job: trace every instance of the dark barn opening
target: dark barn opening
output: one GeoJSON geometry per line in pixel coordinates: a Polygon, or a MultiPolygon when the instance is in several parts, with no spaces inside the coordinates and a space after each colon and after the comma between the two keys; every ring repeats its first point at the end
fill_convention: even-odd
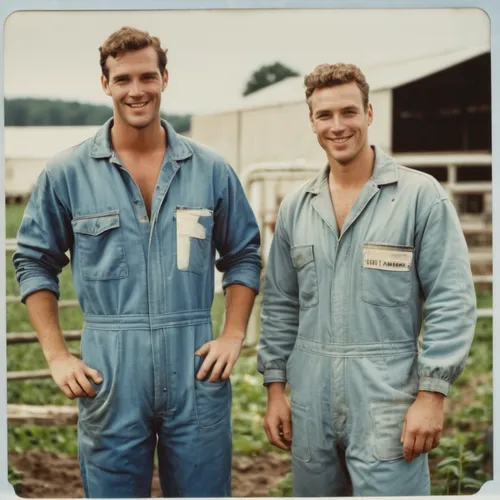
{"type": "Polygon", "coordinates": [[[490,52],[476,57],[421,79],[393,89],[393,126],[392,149],[393,153],[440,152],[491,152],[491,75],[490,52]]]}

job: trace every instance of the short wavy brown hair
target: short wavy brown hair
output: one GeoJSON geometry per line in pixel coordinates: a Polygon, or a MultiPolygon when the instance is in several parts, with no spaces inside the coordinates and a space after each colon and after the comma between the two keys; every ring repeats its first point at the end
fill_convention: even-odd
{"type": "Polygon", "coordinates": [[[355,82],[361,91],[363,104],[365,111],[368,107],[369,99],[369,86],[364,75],[358,67],[353,64],[337,63],[335,64],[323,64],[319,65],[310,73],[304,79],[304,83],[306,87],[305,96],[310,109],[311,109],[310,98],[315,89],[348,83],[355,82]]]}
{"type": "Polygon", "coordinates": [[[148,32],[143,31],[130,27],[123,27],[111,34],[99,49],[100,55],[100,63],[102,74],[109,80],[109,69],[106,63],[109,56],[115,58],[118,54],[129,51],[139,50],[150,46],[154,48],[158,56],[158,66],[162,75],[167,65],[167,49],[162,49],[160,40],[156,37],[150,36],[148,32]]]}

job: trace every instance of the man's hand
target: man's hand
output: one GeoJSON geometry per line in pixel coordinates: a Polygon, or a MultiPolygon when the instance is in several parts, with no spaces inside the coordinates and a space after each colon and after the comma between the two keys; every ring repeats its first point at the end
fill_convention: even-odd
{"type": "Polygon", "coordinates": [[[102,383],[102,376],[94,369],[90,368],[80,359],[68,353],[65,353],[53,359],[49,363],[49,367],[54,381],[68,398],[73,399],[80,397],[94,397],[96,394],[94,389],[87,377],[90,377],[97,384],[102,383]]]}
{"type": "Polygon", "coordinates": [[[285,384],[276,382],[268,385],[268,396],[267,409],[264,421],[264,428],[270,443],[279,448],[287,451],[291,449],[292,431],[291,411],[289,402],[285,394],[285,384]]]}
{"type": "Polygon", "coordinates": [[[198,380],[202,380],[206,378],[207,374],[211,372],[209,379],[210,382],[215,382],[219,380],[227,380],[230,376],[235,363],[239,357],[243,345],[244,335],[238,332],[228,333],[222,333],[220,337],[201,346],[195,353],[196,356],[206,357],[196,376],[198,380]]]}
{"type": "Polygon", "coordinates": [[[401,438],[401,442],[403,445],[403,456],[408,463],[422,453],[426,453],[439,445],[442,434],[444,420],[443,403],[444,395],[434,392],[420,391],[416,399],[409,409],[405,417],[401,438]]]}

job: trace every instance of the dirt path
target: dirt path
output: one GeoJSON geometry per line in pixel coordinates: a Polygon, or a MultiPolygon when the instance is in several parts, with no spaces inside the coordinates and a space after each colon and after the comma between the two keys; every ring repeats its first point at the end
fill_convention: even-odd
{"type": "MultiPolygon", "coordinates": [[[[38,451],[30,451],[23,453],[9,453],[9,465],[22,472],[23,477],[15,488],[17,496],[28,498],[83,498],[83,490],[80,477],[78,461],[76,457],[38,451]]],[[[289,470],[289,463],[280,456],[269,454],[264,454],[254,457],[235,455],[233,459],[233,497],[267,497],[270,489],[274,488],[289,470]]],[[[162,497],[157,472],[154,472],[152,497],[162,497]]]]}

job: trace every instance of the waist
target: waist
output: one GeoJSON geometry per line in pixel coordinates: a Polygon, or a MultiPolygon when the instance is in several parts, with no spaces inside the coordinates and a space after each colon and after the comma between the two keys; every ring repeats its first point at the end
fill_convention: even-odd
{"type": "Polygon", "coordinates": [[[114,315],[102,315],[84,314],[84,327],[99,329],[116,330],[123,326],[132,329],[142,329],[147,330],[153,328],[171,327],[193,325],[211,322],[211,314],[210,309],[204,309],[200,310],[191,310],[160,314],[136,314],[114,315]]]}
{"type": "Polygon", "coordinates": [[[295,348],[316,354],[320,354],[324,356],[337,357],[389,356],[400,353],[412,353],[417,354],[418,350],[416,342],[411,340],[394,342],[362,343],[327,343],[317,342],[300,337],[296,337],[295,348]]]}

